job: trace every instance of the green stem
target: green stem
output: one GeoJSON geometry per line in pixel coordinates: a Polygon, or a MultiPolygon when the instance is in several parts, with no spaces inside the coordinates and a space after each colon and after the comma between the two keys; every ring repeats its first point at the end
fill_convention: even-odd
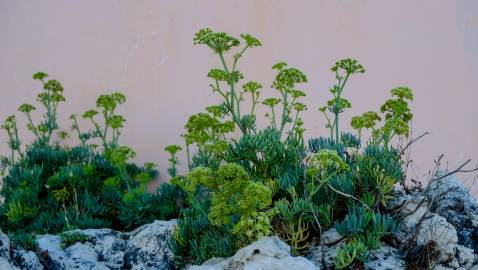
{"type": "Polygon", "coordinates": [[[282,94],[283,102],[283,107],[282,114],[281,125],[279,133],[280,136],[282,136],[283,130],[285,126],[286,122],[286,118],[288,117],[287,98],[287,94],[286,91],[282,91],[281,94],[282,94]]]}
{"type": "Polygon", "coordinates": [[[293,132],[296,127],[297,124],[299,111],[296,111],[295,119],[293,123],[292,130],[291,128],[291,133],[293,132]]]}
{"type": "Polygon", "coordinates": [[[339,112],[338,110],[339,106],[339,102],[341,95],[341,94],[348,79],[350,74],[348,73],[347,73],[343,82],[342,81],[342,85],[340,85],[340,79],[339,82],[339,86],[337,90],[337,94],[335,99],[335,103],[336,111],[334,112],[335,116],[335,131],[336,139],[337,143],[340,139],[339,128],[339,112]]]}
{"type": "MultiPolygon", "coordinates": [[[[233,119],[236,123],[244,135],[245,133],[246,135],[246,130],[243,126],[240,121],[240,109],[239,100],[237,97],[235,90],[234,83],[233,81],[229,81],[228,84],[230,85],[231,93],[231,101],[230,99],[231,112],[233,119]]],[[[231,74],[228,68],[223,55],[222,53],[219,53],[219,56],[224,69],[228,75],[229,77],[231,74]]]]}
{"type": "Polygon", "coordinates": [[[189,144],[186,143],[186,151],[187,157],[188,167],[190,171],[192,169],[191,165],[190,152],[189,144]]]}
{"type": "Polygon", "coordinates": [[[277,130],[276,122],[275,111],[273,106],[271,106],[272,116],[272,124],[274,129],[277,130]]]}

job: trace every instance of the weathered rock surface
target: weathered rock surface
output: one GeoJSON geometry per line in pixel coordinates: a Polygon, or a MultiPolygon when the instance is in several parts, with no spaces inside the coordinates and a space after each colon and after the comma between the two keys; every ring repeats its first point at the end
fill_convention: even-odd
{"type": "Polygon", "coordinates": [[[143,226],[130,233],[130,240],[127,242],[125,258],[125,268],[137,270],[156,270],[171,269],[173,266],[173,255],[167,246],[167,241],[173,231],[176,222],[174,221],[155,221],[154,223],[143,226]]]}
{"type": "Polygon", "coordinates": [[[88,270],[120,270],[124,269],[145,270],[151,270],[174,269],[172,261],[172,254],[167,246],[167,240],[171,235],[176,223],[173,219],[172,221],[157,221],[143,226],[129,233],[116,232],[110,229],[92,229],[71,231],[66,233],[78,233],[87,236],[88,240],[83,243],[78,242],[68,247],[62,246],[62,238],[57,235],[46,234],[37,237],[39,255],[42,259],[42,264],[35,252],[22,250],[11,250],[9,238],[0,231],[0,270],[65,270],[69,269],[88,270]]]}
{"type": "Polygon", "coordinates": [[[276,236],[265,237],[241,249],[233,256],[228,259],[213,259],[206,262],[200,266],[192,266],[187,269],[189,270],[317,270],[321,269],[310,261],[303,257],[294,257],[290,255],[290,247],[276,236]]]}
{"type": "Polygon", "coordinates": [[[324,245],[332,245],[337,243],[344,238],[343,236],[339,234],[335,228],[332,228],[324,232],[323,233],[321,239],[321,243],[324,245]]]}
{"type": "MultiPolygon", "coordinates": [[[[469,194],[469,190],[455,176],[449,176],[431,183],[423,192],[412,194],[397,196],[391,203],[392,208],[398,208],[398,214],[402,217],[397,234],[398,240],[402,243],[412,240],[415,245],[423,245],[433,242],[437,247],[440,254],[437,267],[445,269],[471,269],[476,262],[477,259],[475,254],[477,239],[474,235],[478,235],[478,208],[476,200],[469,194]]],[[[443,176],[443,172],[439,174],[443,176]]]]}
{"type": "Polygon", "coordinates": [[[308,259],[312,261],[315,265],[319,266],[325,269],[333,269],[335,264],[334,260],[336,256],[336,254],[338,250],[343,243],[344,242],[340,242],[330,246],[325,245],[312,247],[309,252],[308,259]]]}
{"type": "Polygon", "coordinates": [[[44,266],[40,263],[39,259],[35,253],[31,251],[19,250],[12,250],[12,253],[11,258],[15,265],[19,268],[23,270],[35,269],[36,270],[43,270],[44,266]]]}
{"type": "Polygon", "coordinates": [[[77,243],[64,249],[61,246],[61,237],[53,235],[43,235],[38,238],[38,243],[41,254],[46,254],[48,269],[60,270],[67,269],[109,269],[113,270],[128,269],[142,270],[157,269],[172,269],[172,254],[167,247],[167,241],[171,234],[176,223],[173,219],[172,221],[156,221],[150,224],[145,225],[129,233],[121,233],[108,229],[99,229],[77,230],[71,232],[78,232],[89,237],[90,240],[84,243],[77,243]]]}
{"type": "MultiPolygon", "coordinates": [[[[426,194],[429,198],[433,198],[433,203],[431,207],[431,211],[445,218],[456,229],[459,243],[464,246],[478,251],[478,205],[476,200],[469,192],[469,188],[464,185],[456,176],[452,175],[431,183],[429,188],[426,194]]],[[[443,175],[443,171],[438,175],[443,175]]]]}
{"type": "Polygon", "coordinates": [[[10,241],[6,234],[5,234],[0,231],[0,269],[11,270],[18,270],[19,268],[13,265],[13,264],[10,257],[10,241]]]}
{"type": "Polygon", "coordinates": [[[388,269],[399,270],[405,269],[406,265],[401,255],[397,249],[389,246],[384,245],[380,249],[370,252],[370,261],[365,263],[365,269],[370,270],[390,270],[388,269]]]}
{"type": "Polygon", "coordinates": [[[449,223],[448,223],[444,217],[435,214],[431,214],[430,216],[424,219],[420,226],[418,230],[417,239],[417,243],[423,245],[428,243],[432,241],[436,243],[439,248],[441,256],[441,262],[446,261],[452,259],[454,256],[454,250],[458,242],[457,232],[453,226],[449,223]]]}

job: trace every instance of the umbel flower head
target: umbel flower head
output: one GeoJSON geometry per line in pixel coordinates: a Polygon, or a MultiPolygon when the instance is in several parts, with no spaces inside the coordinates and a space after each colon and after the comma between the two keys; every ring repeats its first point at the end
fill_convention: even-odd
{"type": "Polygon", "coordinates": [[[359,64],[357,60],[349,58],[348,58],[337,61],[335,64],[331,69],[331,71],[336,72],[337,72],[342,69],[343,70],[347,73],[349,74],[360,73],[365,73],[365,68],[360,64],[359,64]]]}
{"type": "Polygon", "coordinates": [[[229,51],[233,47],[240,45],[240,41],[238,39],[231,36],[224,32],[213,32],[210,28],[206,28],[199,30],[195,35],[193,40],[195,44],[203,44],[207,46],[212,49],[216,53],[223,53],[229,51]]]}
{"type": "MultiPolygon", "coordinates": [[[[205,28],[198,31],[195,35],[193,40],[194,44],[202,44],[208,46],[215,53],[222,54],[228,51],[232,48],[240,45],[240,40],[224,32],[215,32],[209,28],[205,28]]],[[[260,41],[256,38],[249,34],[240,34],[241,38],[246,42],[246,48],[253,47],[257,47],[262,45],[260,41]]]]}

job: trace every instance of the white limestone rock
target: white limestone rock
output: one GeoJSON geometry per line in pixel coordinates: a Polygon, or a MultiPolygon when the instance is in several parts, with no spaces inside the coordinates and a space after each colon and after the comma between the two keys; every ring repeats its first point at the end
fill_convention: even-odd
{"type": "Polygon", "coordinates": [[[218,259],[210,260],[199,266],[190,266],[188,270],[320,270],[320,268],[304,257],[294,257],[290,255],[290,247],[276,236],[264,237],[257,241],[241,249],[233,256],[227,259],[218,259]]]}

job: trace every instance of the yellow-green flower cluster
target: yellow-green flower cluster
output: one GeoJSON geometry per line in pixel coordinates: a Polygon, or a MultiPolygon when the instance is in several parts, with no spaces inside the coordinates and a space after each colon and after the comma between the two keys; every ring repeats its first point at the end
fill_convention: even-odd
{"type": "Polygon", "coordinates": [[[195,168],[187,175],[182,184],[183,188],[190,194],[194,194],[198,191],[200,186],[208,188],[211,192],[211,197],[212,205],[208,217],[212,224],[219,226],[226,225],[233,225],[233,232],[240,238],[247,242],[255,240],[271,233],[270,216],[264,212],[272,203],[272,192],[268,187],[261,183],[252,181],[244,168],[237,164],[229,163],[219,167],[219,169],[215,171],[209,168],[201,167],[195,168]],[[239,221],[235,221],[235,217],[239,217],[239,221]]]}

